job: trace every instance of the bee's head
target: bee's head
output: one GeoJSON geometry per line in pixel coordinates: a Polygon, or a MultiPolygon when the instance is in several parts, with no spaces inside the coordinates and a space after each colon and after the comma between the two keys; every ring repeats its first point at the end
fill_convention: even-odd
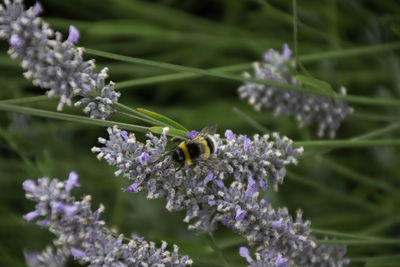
{"type": "Polygon", "coordinates": [[[183,163],[185,159],[184,154],[184,153],[181,148],[176,148],[172,156],[172,159],[177,162],[179,163],[183,163]]]}

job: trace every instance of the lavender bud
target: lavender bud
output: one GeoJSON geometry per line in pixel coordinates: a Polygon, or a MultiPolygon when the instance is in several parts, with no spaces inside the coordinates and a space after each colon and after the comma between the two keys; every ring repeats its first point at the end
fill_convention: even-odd
{"type": "Polygon", "coordinates": [[[104,119],[113,114],[114,110],[112,104],[118,101],[120,93],[114,91],[114,83],[104,84],[107,77],[106,68],[99,73],[94,73],[95,67],[94,60],[83,61],[83,49],[74,47],[73,44],[77,43],[80,37],[79,32],[74,26],[70,26],[68,40],[63,42],[61,33],[55,32],[38,16],[43,10],[42,6],[38,3],[25,11],[22,1],[5,1],[0,11],[0,38],[7,39],[10,45],[9,53],[11,57],[21,59],[25,78],[32,80],[33,84],[47,90],[48,97],[55,95],[61,96],[57,110],[62,110],[64,104],[71,105],[73,97],[78,96],[82,98],[75,105],[84,105],[84,111],[92,117],[104,119]]]}
{"type": "MultiPolygon", "coordinates": [[[[314,124],[318,124],[318,136],[323,137],[326,132],[329,134],[330,138],[334,138],[336,133],[339,128],[341,123],[353,110],[345,101],[321,96],[307,94],[295,91],[287,90],[254,83],[246,83],[238,89],[240,98],[248,99],[249,104],[253,105],[255,109],[259,111],[265,109],[274,109],[275,115],[294,116],[298,122],[300,128],[309,125],[314,124]]],[[[264,63],[254,63],[254,78],[295,85],[300,85],[300,84],[285,65],[285,61],[294,68],[297,66],[290,62],[291,51],[285,43],[282,54],[272,49],[268,50],[264,55],[264,63]]],[[[341,88],[339,94],[346,95],[344,88],[341,88]]],[[[245,73],[244,77],[251,77],[250,73],[245,73]]]]}
{"type": "MultiPolygon", "coordinates": [[[[105,227],[105,222],[100,220],[100,214],[105,210],[102,205],[95,211],[91,211],[91,196],[85,196],[81,201],[77,201],[70,193],[71,188],[77,185],[77,174],[71,173],[67,181],[64,182],[57,179],[40,178],[37,182],[32,184],[31,180],[25,181],[23,186],[26,191],[26,197],[36,202],[35,211],[29,213],[24,217],[28,220],[32,220],[38,217],[43,218],[36,223],[47,228],[56,236],[54,243],[56,247],[63,250],[63,257],[71,255],[82,263],[88,263],[92,266],[169,266],[181,267],[192,264],[192,260],[187,256],[179,257],[178,252],[178,247],[174,246],[173,252],[166,251],[166,242],[158,249],[153,242],[131,240],[127,243],[123,241],[123,234],[118,237],[105,227]]],[[[34,261],[35,257],[28,257],[27,261],[33,263],[29,266],[63,266],[61,265],[44,265],[44,259],[58,257],[58,253],[54,254],[47,253],[48,257],[36,257],[40,265],[34,265],[34,261]]],[[[54,259],[53,264],[57,261],[54,259]]]]}
{"type": "Polygon", "coordinates": [[[69,34],[67,40],[72,43],[75,44],[77,44],[79,40],[80,36],[80,34],[77,28],[76,28],[72,25],[70,25],[69,30],[69,34]]]}

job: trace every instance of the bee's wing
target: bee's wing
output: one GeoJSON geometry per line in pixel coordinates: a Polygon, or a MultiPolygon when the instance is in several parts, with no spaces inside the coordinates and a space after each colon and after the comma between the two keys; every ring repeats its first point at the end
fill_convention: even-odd
{"type": "Polygon", "coordinates": [[[217,128],[217,124],[215,123],[213,124],[211,124],[206,126],[200,131],[199,135],[205,136],[210,135],[212,135],[216,133],[217,128]]]}
{"type": "Polygon", "coordinates": [[[198,163],[200,163],[208,166],[214,169],[225,172],[228,172],[228,167],[216,157],[211,157],[205,160],[203,160],[199,159],[195,161],[198,163]]]}

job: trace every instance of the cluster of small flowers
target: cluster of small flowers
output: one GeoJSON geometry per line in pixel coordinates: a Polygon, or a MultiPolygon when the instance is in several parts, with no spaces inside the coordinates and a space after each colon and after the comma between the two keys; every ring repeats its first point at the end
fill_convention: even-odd
{"type": "Polygon", "coordinates": [[[115,237],[113,233],[105,227],[105,223],[98,218],[105,208],[101,205],[95,212],[91,211],[91,196],[85,196],[80,202],[70,195],[71,188],[80,186],[77,181],[78,177],[76,173],[71,172],[67,181],[63,182],[56,179],[41,178],[36,182],[32,180],[26,180],[23,185],[27,198],[36,202],[35,210],[23,216],[28,221],[41,217],[37,224],[48,229],[57,237],[53,243],[59,249],[55,253],[50,249],[34,257],[27,257],[34,267],[34,263],[43,264],[49,261],[54,264],[64,262],[65,258],[71,255],[83,263],[87,263],[91,266],[171,266],[181,267],[192,264],[192,260],[188,256],[178,257],[178,247],[174,245],[174,252],[166,250],[167,245],[164,241],[161,247],[157,248],[153,242],[146,242],[141,237],[124,244],[124,236],[115,237]]]}
{"type": "MultiPolygon", "coordinates": [[[[334,138],[342,120],[354,111],[345,101],[322,96],[312,95],[254,83],[246,83],[237,89],[240,97],[248,99],[248,101],[255,109],[259,111],[263,109],[274,109],[275,115],[283,114],[287,116],[291,115],[295,117],[301,127],[315,123],[318,124],[318,136],[322,138],[327,131],[331,139],[334,138]]],[[[285,43],[282,54],[273,49],[268,50],[264,55],[264,62],[261,64],[257,62],[253,64],[254,68],[254,77],[259,79],[272,81],[294,85],[300,84],[292,74],[284,62],[289,61],[292,53],[285,43]]],[[[339,93],[345,95],[347,90],[342,86],[339,93]]],[[[252,74],[244,73],[244,76],[250,78],[252,74]]],[[[288,62],[294,69],[295,67],[294,62],[288,62]]]]}
{"type": "MultiPolygon", "coordinates": [[[[150,133],[147,134],[148,140],[144,143],[138,142],[134,135],[114,127],[108,129],[109,139],[99,138],[99,142],[105,146],[91,149],[98,154],[98,159],[104,158],[109,164],[117,167],[116,176],[121,174],[134,182],[125,190],[134,194],[143,189],[148,190],[148,199],[165,197],[167,201],[166,208],[170,211],[186,211],[185,222],[190,223],[189,228],[202,232],[214,231],[219,221],[247,238],[248,242],[262,253],[266,253],[270,256],[265,261],[276,258],[280,255],[297,266],[343,266],[348,262],[344,257],[345,247],[317,246],[311,239],[309,221],[303,222],[300,215],[293,221],[286,208],[276,210],[264,199],[259,200],[259,191],[267,189],[269,182],[276,188],[282,182],[286,165],[297,162],[296,158],[302,153],[302,148],[293,148],[292,141],[274,134],[275,142],[269,140],[269,135],[255,135],[253,141],[244,135],[237,136],[229,130],[225,132],[226,143],[217,135],[213,135],[218,148],[212,155],[219,161],[218,167],[206,163],[193,165],[177,170],[168,154],[167,143],[167,127],[159,138],[150,133]]],[[[188,138],[193,138],[194,134],[190,132],[188,138]]]]}
{"type": "Polygon", "coordinates": [[[47,93],[49,97],[56,95],[60,96],[60,101],[57,109],[62,110],[64,104],[71,105],[73,97],[78,96],[83,98],[74,105],[85,104],[84,113],[90,113],[91,117],[104,119],[114,113],[112,104],[117,101],[121,93],[114,91],[114,83],[105,84],[105,80],[108,76],[106,67],[99,73],[94,73],[95,65],[94,60],[84,61],[82,56],[83,48],[73,47],[80,37],[77,29],[71,25],[68,38],[63,43],[61,33],[53,31],[39,16],[43,9],[39,3],[26,10],[21,0],[8,1],[4,0],[4,6],[0,5],[0,38],[8,40],[10,45],[9,53],[11,57],[21,59],[25,78],[32,80],[33,84],[49,90],[47,93]]]}
{"type": "Polygon", "coordinates": [[[271,252],[269,255],[265,254],[260,255],[259,253],[254,254],[256,255],[256,260],[253,259],[250,255],[250,254],[249,250],[245,247],[240,247],[239,252],[240,256],[244,257],[249,264],[250,267],[285,267],[289,264],[287,259],[282,257],[281,254],[277,254],[274,258],[271,252]]]}
{"type": "Polygon", "coordinates": [[[69,254],[71,253],[64,248],[60,247],[55,250],[50,246],[48,246],[41,252],[40,253],[36,252],[26,252],[25,250],[24,255],[26,264],[30,267],[64,267],[66,264],[67,259],[69,254]]]}

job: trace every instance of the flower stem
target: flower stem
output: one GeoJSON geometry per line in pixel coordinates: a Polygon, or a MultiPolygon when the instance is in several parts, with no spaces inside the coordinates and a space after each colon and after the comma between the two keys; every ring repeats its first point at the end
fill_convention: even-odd
{"type": "Polygon", "coordinates": [[[215,247],[215,249],[218,254],[222,260],[224,264],[225,267],[229,267],[229,265],[225,257],[224,256],[222,251],[218,245],[214,236],[212,232],[211,231],[208,233],[215,247]]]}

